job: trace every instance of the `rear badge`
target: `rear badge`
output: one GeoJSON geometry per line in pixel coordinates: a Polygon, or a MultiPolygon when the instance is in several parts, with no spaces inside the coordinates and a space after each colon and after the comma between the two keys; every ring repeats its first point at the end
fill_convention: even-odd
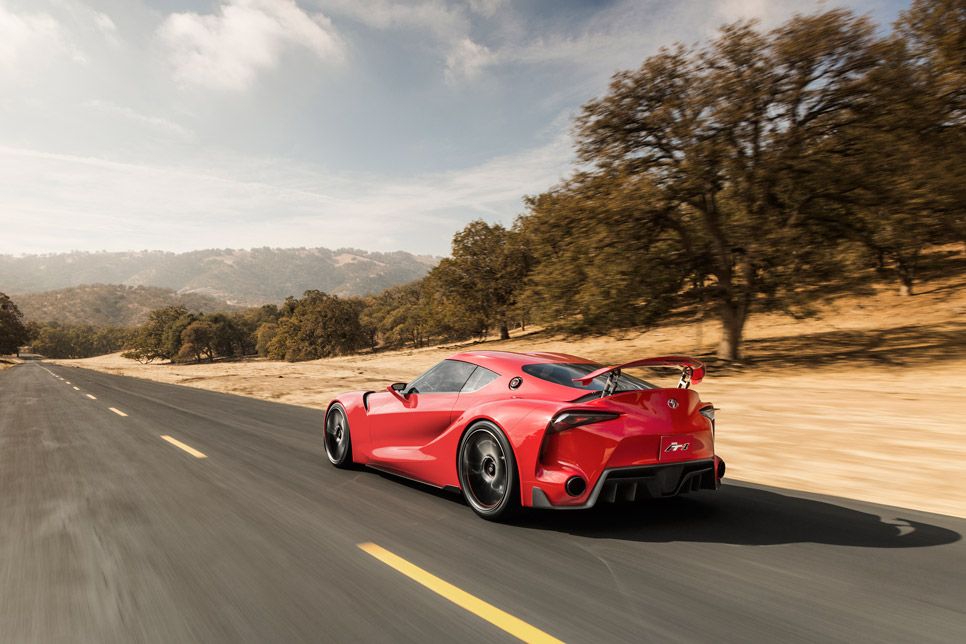
{"type": "Polygon", "coordinates": [[[677,400],[672,398],[667,401],[668,408],[675,409],[679,406],[679,404],[677,400]]]}
{"type": "Polygon", "coordinates": [[[509,382],[509,389],[516,389],[520,387],[522,383],[522,378],[518,377],[513,377],[509,382]]]}
{"type": "Polygon", "coordinates": [[[673,442],[663,451],[668,452],[676,452],[685,451],[689,449],[689,443],[683,443],[673,442]]]}

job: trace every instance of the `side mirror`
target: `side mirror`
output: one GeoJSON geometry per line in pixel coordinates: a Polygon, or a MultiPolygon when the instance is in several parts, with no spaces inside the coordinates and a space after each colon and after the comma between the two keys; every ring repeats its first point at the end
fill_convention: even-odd
{"type": "Polygon", "coordinates": [[[396,382],[392,384],[387,388],[389,392],[395,395],[400,398],[405,399],[408,397],[405,391],[407,387],[407,383],[396,382]]]}

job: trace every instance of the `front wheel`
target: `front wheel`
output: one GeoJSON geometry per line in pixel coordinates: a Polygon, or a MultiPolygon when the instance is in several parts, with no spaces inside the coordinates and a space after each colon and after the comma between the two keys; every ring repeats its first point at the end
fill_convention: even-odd
{"type": "Polygon", "coordinates": [[[333,465],[340,468],[347,468],[352,464],[351,453],[351,440],[347,415],[343,406],[339,403],[335,403],[327,411],[324,424],[324,442],[326,455],[333,465]]]}
{"type": "Polygon", "coordinates": [[[478,515],[489,520],[504,520],[519,508],[517,470],[512,450],[501,430],[493,424],[483,420],[470,428],[461,442],[458,460],[458,474],[463,494],[467,502],[478,515]]]}

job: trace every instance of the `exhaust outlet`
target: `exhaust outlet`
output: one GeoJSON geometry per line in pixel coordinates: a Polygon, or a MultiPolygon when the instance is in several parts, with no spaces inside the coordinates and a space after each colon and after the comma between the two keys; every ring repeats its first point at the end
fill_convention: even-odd
{"type": "Polygon", "coordinates": [[[575,497],[579,496],[585,492],[587,485],[585,480],[579,476],[573,476],[566,481],[565,486],[566,492],[571,496],[575,497]]]}

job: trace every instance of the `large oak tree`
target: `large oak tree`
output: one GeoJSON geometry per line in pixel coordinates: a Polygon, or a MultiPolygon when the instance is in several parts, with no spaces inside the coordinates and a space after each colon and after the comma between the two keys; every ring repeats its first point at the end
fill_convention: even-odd
{"type": "Polygon", "coordinates": [[[23,320],[23,316],[16,304],[5,294],[0,291],[0,354],[19,354],[19,348],[29,340],[29,334],[23,320]]]}
{"type": "MultiPolygon", "coordinates": [[[[767,34],[745,22],[725,27],[717,39],[702,49],[675,47],[648,58],[639,69],[616,74],[606,95],[585,105],[575,127],[579,159],[596,175],[640,189],[635,215],[642,235],[674,244],[663,251],[682,269],[681,281],[701,285],[705,301],[714,309],[723,327],[719,357],[738,360],[744,326],[752,307],[786,301],[811,278],[825,278],[840,223],[835,216],[836,208],[855,188],[828,179],[849,162],[852,151],[841,134],[857,124],[856,106],[868,89],[863,80],[876,63],[874,28],[868,20],[840,10],[795,18],[767,34]]],[[[588,182],[582,180],[570,187],[579,195],[588,182]]],[[[593,263],[592,247],[588,247],[587,263],[593,263]]]]}

